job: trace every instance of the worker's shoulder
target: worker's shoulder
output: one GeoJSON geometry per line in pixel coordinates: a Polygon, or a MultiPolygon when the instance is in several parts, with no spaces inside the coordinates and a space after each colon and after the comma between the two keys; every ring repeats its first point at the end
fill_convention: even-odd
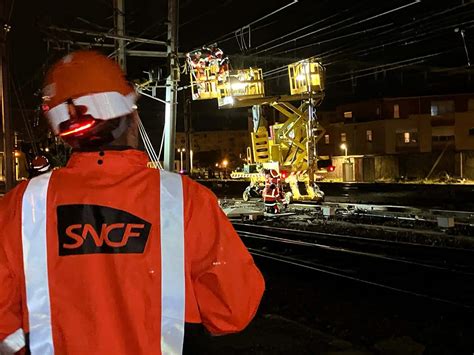
{"type": "Polygon", "coordinates": [[[0,200],[1,203],[3,204],[22,197],[30,180],[24,180],[17,185],[5,194],[0,200]]]}
{"type": "Polygon", "coordinates": [[[0,200],[0,217],[1,223],[5,223],[5,222],[13,219],[13,218],[19,210],[23,196],[28,184],[28,181],[23,181],[11,190],[4,195],[0,200]]]}

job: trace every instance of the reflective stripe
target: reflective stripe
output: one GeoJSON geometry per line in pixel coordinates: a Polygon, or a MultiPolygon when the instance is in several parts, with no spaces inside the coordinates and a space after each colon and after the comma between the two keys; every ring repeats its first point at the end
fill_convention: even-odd
{"type": "Polygon", "coordinates": [[[25,345],[25,339],[23,330],[20,328],[13,333],[6,337],[4,340],[0,342],[0,354],[13,354],[17,352],[22,349],[25,345]]]}
{"type": "MultiPolygon", "coordinates": [[[[86,95],[73,99],[73,103],[78,106],[85,106],[87,109],[86,114],[90,115],[95,118],[105,120],[124,116],[132,112],[137,98],[136,94],[133,92],[127,95],[123,95],[117,92],[106,92],[102,93],[97,93],[86,95]]],[[[59,133],[59,124],[70,119],[67,103],[64,102],[52,108],[45,113],[55,134],[59,133]]]]}
{"type": "Polygon", "coordinates": [[[48,274],[46,227],[47,205],[47,193],[51,172],[39,176],[33,179],[29,182],[23,197],[22,212],[22,236],[24,271],[25,276],[27,305],[29,316],[29,330],[30,349],[32,355],[47,355],[54,354],[54,350],[52,334],[48,274]]]}
{"type": "Polygon", "coordinates": [[[184,333],[185,301],[184,254],[184,220],[183,197],[182,181],[181,176],[161,170],[160,173],[160,212],[161,256],[162,298],[161,343],[161,349],[163,354],[182,354],[184,333]]]}

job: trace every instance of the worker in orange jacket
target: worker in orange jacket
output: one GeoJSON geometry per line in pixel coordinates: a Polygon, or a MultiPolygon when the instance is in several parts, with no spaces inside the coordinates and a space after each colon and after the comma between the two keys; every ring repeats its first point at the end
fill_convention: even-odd
{"type": "Polygon", "coordinates": [[[266,212],[276,214],[280,213],[279,203],[282,202],[282,197],[280,191],[280,175],[275,169],[271,169],[266,173],[265,182],[265,186],[262,192],[262,195],[264,202],[266,212]]]}
{"type": "Polygon", "coordinates": [[[66,167],[45,173],[19,185],[0,201],[0,353],[13,353],[26,348],[34,355],[63,354],[180,354],[182,350],[185,322],[202,324],[213,334],[225,334],[239,331],[246,327],[256,313],[264,288],[264,281],[252,258],[217,203],[216,197],[207,189],[186,177],[147,167],[148,157],[139,150],[109,145],[122,141],[137,118],[135,111],[136,93],[124,79],[123,73],[114,62],[95,52],[79,51],[64,57],[48,73],[44,90],[45,102],[49,109],[46,114],[53,131],[75,149],[66,167]]]}

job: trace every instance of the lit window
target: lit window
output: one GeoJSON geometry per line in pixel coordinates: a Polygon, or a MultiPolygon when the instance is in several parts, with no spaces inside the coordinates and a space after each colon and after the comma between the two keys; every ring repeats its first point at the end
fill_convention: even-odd
{"type": "Polygon", "coordinates": [[[346,142],[346,133],[341,133],[341,142],[346,142]]]}
{"type": "Polygon", "coordinates": [[[372,134],[372,130],[367,130],[366,132],[366,136],[367,142],[372,142],[373,138],[372,134]]]}
{"type": "Polygon", "coordinates": [[[330,144],[330,137],[327,133],[325,136],[324,134],[324,138],[325,144],[330,144]]]}
{"type": "Polygon", "coordinates": [[[404,143],[410,143],[410,132],[404,132],[404,136],[403,134],[404,139],[404,143]]]}
{"type": "Polygon", "coordinates": [[[345,119],[349,119],[353,117],[352,115],[352,111],[348,111],[344,112],[344,117],[345,119]]]}
{"type": "Polygon", "coordinates": [[[394,109],[394,113],[393,117],[396,118],[400,118],[399,107],[399,105],[398,104],[394,104],[393,109],[394,109]]]}

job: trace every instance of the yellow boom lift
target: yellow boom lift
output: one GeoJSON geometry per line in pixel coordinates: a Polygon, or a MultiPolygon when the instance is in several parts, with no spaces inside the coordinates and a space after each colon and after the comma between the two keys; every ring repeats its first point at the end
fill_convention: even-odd
{"type": "Polygon", "coordinates": [[[244,165],[243,171],[233,171],[231,178],[250,180],[250,186],[244,191],[243,198],[248,199],[252,191],[264,186],[265,170],[274,169],[278,171],[283,179],[289,186],[293,200],[315,200],[320,201],[324,198],[324,194],[315,183],[316,178],[327,171],[317,169],[318,154],[316,150],[317,142],[325,135],[325,129],[319,124],[316,114],[316,109],[324,98],[324,68],[317,59],[311,58],[288,65],[288,73],[290,88],[290,95],[265,96],[262,68],[254,68],[232,70],[224,69],[215,63],[204,67],[194,66],[190,71],[193,100],[217,99],[219,108],[224,109],[251,107],[254,120],[254,130],[251,134],[252,146],[248,151],[247,164],[244,165]],[[269,105],[281,114],[282,122],[266,128],[262,121],[262,105],[269,105]],[[292,102],[300,102],[299,106],[294,106],[292,102]]]}

